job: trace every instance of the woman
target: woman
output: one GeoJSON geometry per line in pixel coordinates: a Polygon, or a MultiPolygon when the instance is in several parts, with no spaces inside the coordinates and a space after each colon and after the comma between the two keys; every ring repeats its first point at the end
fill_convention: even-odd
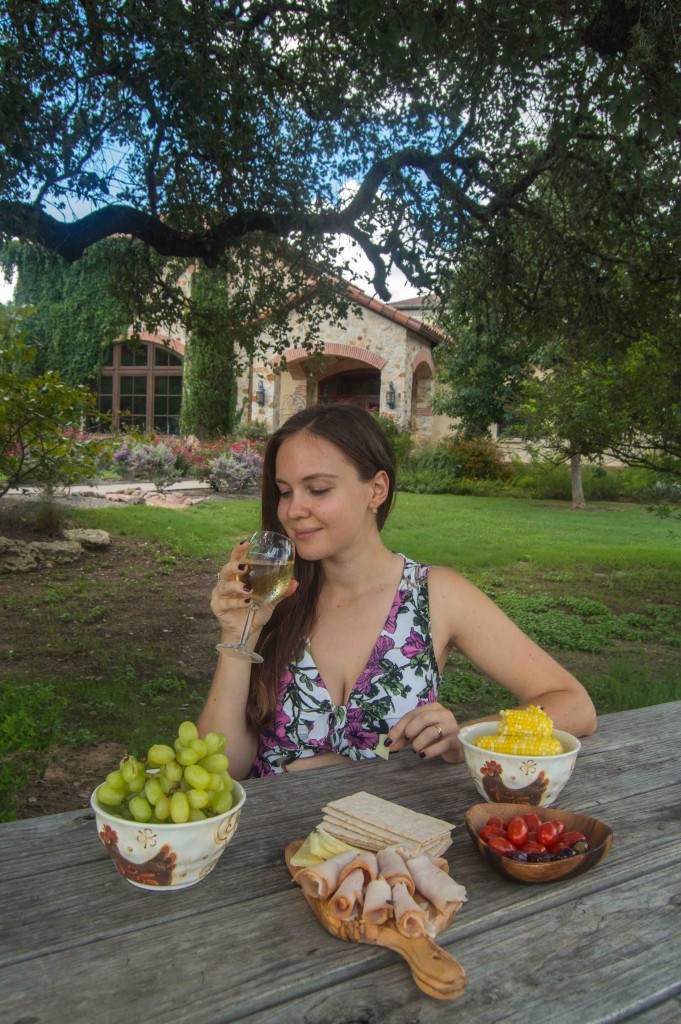
{"type": "MultiPolygon", "coordinates": [[[[382,733],[393,752],[409,746],[423,758],[441,757],[450,763],[462,760],[458,720],[437,701],[440,674],[451,651],[457,649],[514,695],[520,705],[541,704],[558,727],[580,736],[596,730],[595,708],[581,683],[526,637],[484,593],[449,568],[423,565],[385,548],[380,533],[394,499],[395,471],[391,448],[373,416],[352,405],[317,405],[292,416],[270,439],[263,463],[262,528],[286,534],[296,547],[295,578],[279,602],[257,608],[250,639],[265,660],[258,666],[220,653],[211,690],[199,720],[199,730],[225,732],[231,772],[236,779],[291,771],[372,756],[382,733]]],[[[210,605],[221,626],[221,643],[238,643],[250,600],[248,587],[238,580],[248,542],[239,543],[220,572],[210,605]]]]}

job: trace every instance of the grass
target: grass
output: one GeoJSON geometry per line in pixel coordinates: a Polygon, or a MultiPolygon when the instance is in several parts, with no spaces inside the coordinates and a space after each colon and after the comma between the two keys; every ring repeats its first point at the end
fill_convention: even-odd
{"type": "MultiPolygon", "coordinates": [[[[136,506],[71,510],[70,524],[106,529],[115,537],[111,551],[90,556],[76,569],[56,566],[48,575],[21,578],[4,587],[0,615],[8,627],[0,678],[0,787],[6,795],[0,818],[12,817],[15,794],[30,774],[40,773],[55,746],[77,748],[108,739],[139,753],[158,738],[173,734],[180,719],[195,717],[202,704],[214,663],[214,624],[207,605],[212,579],[234,542],[258,528],[258,501],[210,501],[179,512],[136,506]]],[[[636,505],[602,503],[576,514],[560,502],[399,493],[396,508],[383,534],[387,545],[423,561],[451,565],[487,592],[520,626],[584,682],[600,713],[681,699],[681,522],[661,521],[636,505]]],[[[493,712],[508,703],[508,692],[482,676],[464,657],[453,655],[445,672],[441,697],[462,720],[493,712]]]]}

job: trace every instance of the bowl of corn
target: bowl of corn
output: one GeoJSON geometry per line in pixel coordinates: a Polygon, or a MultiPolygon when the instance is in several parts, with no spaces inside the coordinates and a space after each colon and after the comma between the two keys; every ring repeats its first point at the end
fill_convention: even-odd
{"type": "Polygon", "coordinates": [[[581,746],[578,739],[565,731],[554,729],[552,721],[541,708],[532,706],[526,709],[500,711],[501,721],[485,722],[464,726],[459,733],[469,774],[482,798],[490,803],[510,803],[549,806],[554,802],[570,778],[581,746]]]}

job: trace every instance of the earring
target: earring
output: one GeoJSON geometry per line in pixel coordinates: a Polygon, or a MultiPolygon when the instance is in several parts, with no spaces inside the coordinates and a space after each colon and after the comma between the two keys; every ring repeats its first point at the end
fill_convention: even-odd
{"type": "Polygon", "coordinates": [[[369,510],[373,515],[377,515],[378,511],[376,507],[372,505],[369,505],[369,510]]]}

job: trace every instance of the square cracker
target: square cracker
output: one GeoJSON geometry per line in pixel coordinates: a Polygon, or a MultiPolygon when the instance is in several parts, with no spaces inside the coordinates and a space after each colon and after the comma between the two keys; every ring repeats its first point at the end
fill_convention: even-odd
{"type": "Polygon", "coordinates": [[[397,836],[416,844],[426,842],[436,837],[441,837],[444,832],[449,832],[455,827],[452,823],[423,814],[363,791],[331,802],[322,809],[324,813],[345,819],[348,824],[352,821],[357,828],[358,822],[372,830],[377,829],[397,836]]]}

